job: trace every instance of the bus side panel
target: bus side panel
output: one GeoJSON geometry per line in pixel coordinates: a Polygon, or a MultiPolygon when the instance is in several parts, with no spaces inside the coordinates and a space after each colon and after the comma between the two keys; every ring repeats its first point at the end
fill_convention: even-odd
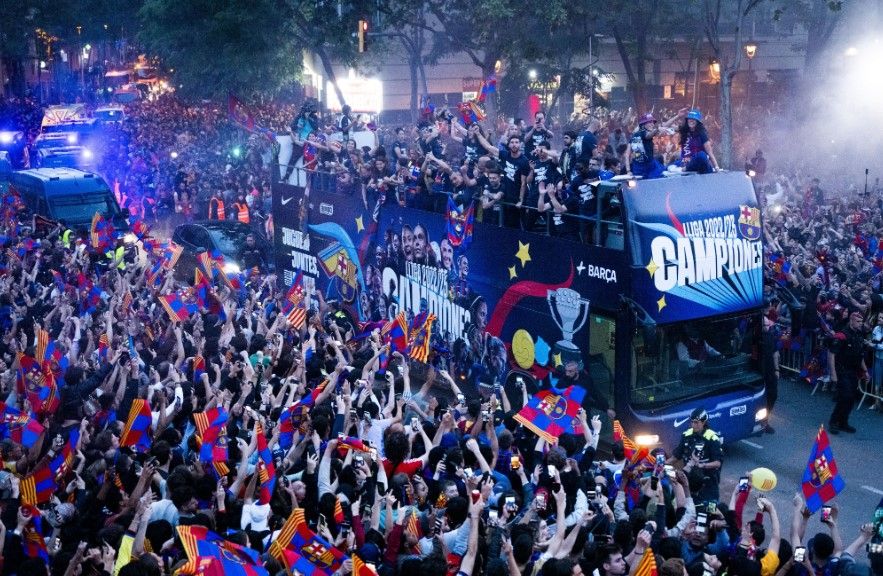
{"type": "Polygon", "coordinates": [[[610,328],[603,343],[596,342],[595,353],[590,355],[590,314],[615,312],[620,306],[619,296],[629,283],[625,253],[475,222],[471,239],[459,243],[453,224],[450,235],[446,215],[386,204],[377,211],[364,209],[358,198],[314,190],[306,199],[301,188],[277,183],[274,193],[277,265],[287,286],[298,268],[304,271],[306,283],[322,290],[325,298],[342,301],[353,322],[384,322],[403,310],[410,319],[424,310],[436,315],[429,361],[446,368],[461,382],[474,385],[511,381],[516,373],[541,379],[572,358],[588,366],[613,362],[614,337],[610,328]]]}

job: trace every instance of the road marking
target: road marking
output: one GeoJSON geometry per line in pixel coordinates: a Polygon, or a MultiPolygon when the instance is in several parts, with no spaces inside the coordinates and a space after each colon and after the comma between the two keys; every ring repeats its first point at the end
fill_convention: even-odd
{"type": "Polygon", "coordinates": [[[743,438],[740,442],[750,446],[757,449],[763,449],[763,446],[750,441],[743,438]]]}
{"type": "Polygon", "coordinates": [[[883,490],[881,490],[865,485],[860,486],[864,489],[876,494],[879,495],[883,496],[883,490]]]}

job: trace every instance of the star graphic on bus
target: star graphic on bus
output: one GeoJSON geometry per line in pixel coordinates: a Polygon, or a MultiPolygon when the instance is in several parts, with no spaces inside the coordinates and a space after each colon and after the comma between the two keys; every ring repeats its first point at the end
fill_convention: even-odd
{"type": "Polygon", "coordinates": [[[365,230],[364,224],[362,216],[358,216],[360,217],[355,218],[355,222],[357,230],[357,232],[361,232],[365,230]]]}
{"type": "Polygon", "coordinates": [[[510,279],[510,280],[516,278],[517,278],[516,267],[514,264],[513,266],[512,266],[508,268],[510,279]]]}
{"type": "Polygon", "coordinates": [[[515,256],[517,258],[521,261],[522,268],[524,268],[526,262],[531,261],[531,257],[529,251],[530,247],[529,243],[525,244],[519,241],[519,248],[515,256]]]}
{"type": "Polygon", "coordinates": [[[667,305],[665,298],[665,294],[657,301],[658,311],[661,312],[663,308],[667,305]]]}
{"type": "Polygon", "coordinates": [[[659,268],[659,267],[652,258],[651,259],[647,266],[645,267],[649,273],[652,279],[655,273],[659,268]]]}

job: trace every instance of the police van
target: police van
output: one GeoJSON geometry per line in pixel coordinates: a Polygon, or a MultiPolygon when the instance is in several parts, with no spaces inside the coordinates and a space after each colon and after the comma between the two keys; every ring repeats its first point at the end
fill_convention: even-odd
{"type": "Polygon", "coordinates": [[[94,214],[99,213],[111,223],[116,231],[124,233],[129,230],[128,221],[110,188],[103,178],[96,174],[75,169],[54,167],[33,169],[14,172],[9,176],[9,184],[17,190],[28,212],[59,222],[72,229],[79,231],[89,231],[94,214]]]}

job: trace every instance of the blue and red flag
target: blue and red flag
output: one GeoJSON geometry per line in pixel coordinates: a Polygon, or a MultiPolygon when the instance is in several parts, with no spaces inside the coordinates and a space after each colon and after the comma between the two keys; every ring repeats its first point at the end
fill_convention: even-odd
{"type": "Polygon", "coordinates": [[[257,551],[226,540],[203,526],[177,526],[178,535],[188,559],[187,563],[180,569],[179,573],[191,575],[216,574],[224,574],[228,576],[269,576],[268,572],[262,565],[257,551]]]}
{"type": "Polygon", "coordinates": [[[21,508],[30,516],[31,520],[22,531],[21,537],[25,555],[30,558],[38,558],[48,563],[49,557],[44,537],[42,522],[42,516],[39,510],[35,506],[24,504],[21,508]]]}
{"type": "Polygon", "coordinates": [[[447,222],[446,230],[448,239],[451,245],[456,248],[467,249],[471,243],[473,235],[474,223],[474,203],[470,201],[469,206],[465,211],[461,211],[450,196],[448,199],[447,222]]]}
{"type": "Polygon", "coordinates": [[[226,411],[222,408],[213,408],[213,409],[193,415],[201,439],[200,456],[200,462],[214,464],[216,468],[220,465],[226,466],[228,455],[226,424],[229,417],[226,411]]]}
{"type": "Polygon", "coordinates": [[[134,447],[137,452],[145,452],[149,450],[151,445],[151,439],[150,430],[152,422],[152,414],[149,405],[145,399],[133,399],[127,420],[119,442],[120,447],[134,447]]]}
{"type": "Polygon", "coordinates": [[[159,301],[173,322],[183,322],[187,320],[191,314],[195,313],[199,310],[196,305],[185,302],[180,293],[174,292],[168,294],[158,296],[159,301]]]}
{"type": "Polygon", "coordinates": [[[49,362],[40,363],[33,358],[19,353],[19,368],[17,374],[17,386],[20,393],[26,394],[32,410],[38,416],[55,412],[60,403],[55,377],[49,362]]]}
{"type": "Polygon", "coordinates": [[[406,318],[404,312],[400,312],[397,316],[386,324],[381,331],[381,335],[386,343],[390,345],[390,352],[396,351],[403,352],[408,348],[408,339],[409,331],[406,318]]]}
{"type": "Polygon", "coordinates": [[[20,494],[22,503],[35,506],[49,501],[57,488],[55,480],[55,474],[47,464],[39,468],[21,480],[20,485],[20,494]]]}
{"type": "Polygon", "coordinates": [[[845,488],[845,483],[839,473],[829,441],[827,433],[824,427],[820,427],[804,472],[802,482],[802,489],[808,510],[812,515],[826,503],[831,500],[845,488]]]}
{"type": "Polygon", "coordinates": [[[109,338],[107,333],[103,333],[99,336],[98,343],[98,350],[97,348],[99,358],[106,361],[107,354],[109,347],[109,338]]]}
{"type": "Polygon", "coordinates": [[[242,101],[232,94],[228,94],[227,105],[228,113],[228,117],[233,123],[250,132],[255,131],[255,119],[251,112],[242,101]]]}
{"type": "Polygon", "coordinates": [[[330,381],[325,380],[312,391],[303,398],[294,403],[282,412],[279,419],[280,436],[278,441],[281,447],[286,450],[290,448],[293,442],[293,433],[300,428],[303,422],[304,413],[310,410],[314,406],[317,399],[330,381]]]}
{"type": "Polygon", "coordinates": [[[276,538],[271,544],[269,550],[270,554],[280,562],[284,562],[284,550],[294,551],[313,565],[314,569],[311,573],[319,575],[323,574],[329,576],[339,569],[347,558],[345,554],[310,529],[306,523],[304,508],[296,508],[286,521],[276,538]]]}
{"type": "Polygon", "coordinates": [[[0,439],[10,439],[28,449],[33,447],[45,430],[41,423],[27,414],[22,412],[16,408],[8,405],[4,402],[0,402],[0,414],[2,414],[2,421],[0,421],[0,439]]]}
{"type": "Polygon", "coordinates": [[[64,292],[67,286],[64,277],[60,272],[51,269],[51,272],[55,286],[60,292],[64,292]]]}
{"type": "Polygon", "coordinates": [[[177,263],[183,251],[183,247],[173,243],[163,249],[162,259],[163,267],[167,270],[172,270],[177,263]]]}
{"type": "Polygon", "coordinates": [[[432,326],[437,318],[435,314],[429,313],[422,325],[418,327],[413,333],[410,342],[409,357],[415,361],[426,363],[428,359],[432,335],[432,326]]]}
{"type": "Polygon", "coordinates": [[[282,312],[286,315],[290,324],[297,330],[303,329],[306,323],[307,310],[306,305],[306,298],[303,280],[303,272],[299,269],[293,280],[291,288],[288,291],[283,302],[282,312]]]}
{"type": "Polygon", "coordinates": [[[582,387],[571,386],[562,391],[554,388],[542,390],[533,396],[514,418],[520,423],[545,440],[550,443],[565,433],[581,434],[581,429],[578,419],[578,412],[586,391],[582,387]]]}
{"type": "Polygon", "coordinates": [[[193,359],[192,369],[193,371],[193,379],[195,383],[199,384],[201,381],[202,375],[205,374],[206,368],[206,363],[205,358],[201,355],[196,355],[193,359]]]}
{"type": "Polygon", "coordinates": [[[49,469],[54,474],[56,479],[62,479],[72,468],[80,437],[80,433],[79,428],[73,428],[69,434],[65,443],[61,449],[49,462],[49,469]]]}
{"type": "Polygon", "coordinates": [[[255,470],[258,475],[258,499],[260,504],[268,504],[275,488],[276,478],[276,471],[273,459],[272,451],[268,448],[267,439],[261,426],[258,422],[255,432],[257,440],[257,445],[258,459],[255,470]]]}
{"type": "Polygon", "coordinates": [[[146,270],[145,275],[148,287],[157,288],[162,284],[163,276],[163,260],[158,260],[150,269],[146,270]]]}
{"type": "Polygon", "coordinates": [[[114,239],[113,235],[114,231],[113,227],[101,214],[96,212],[93,217],[90,229],[90,243],[92,248],[99,252],[104,252],[110,248],[114,243],[114,239]]]}

